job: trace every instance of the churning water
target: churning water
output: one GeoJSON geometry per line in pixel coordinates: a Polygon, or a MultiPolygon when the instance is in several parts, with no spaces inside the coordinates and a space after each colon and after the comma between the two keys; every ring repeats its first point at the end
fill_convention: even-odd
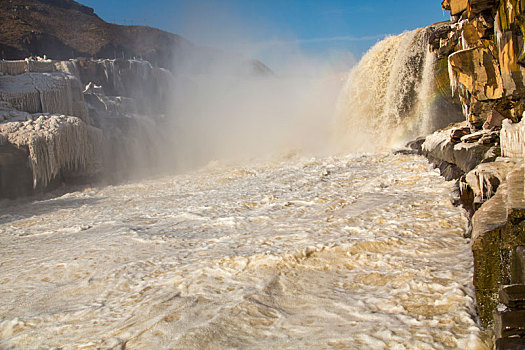
{"type": "MultiPolygon", "coordinates": [[[[453,184],[445,182],[426,160],[417,156],[379,153],[310,158],[293,155],[271,161],[245,162],[240,165],[215,162],[198,171],[117,186],[90,188],[45,200],[0,203],[0,348],[132,349],[485,349],[490,344],[477,324],[472,279],[472,259],[468,241],[462,237],[467,223],[463,210],[452,205],[449,199],[453,184]]],[[[433,59],[426,51],[423,29],[379,42],[355,68],[341,97],[339,126],[343,139],[369,150],[429,131],[433,59]]],[[[257,110],[247,105],[241,117],[257,110]]],[[[319,93],[307,99],[317,103],[319,93]]],[[[260,116],[267,122],[270,112],[260,116]]]]}
{"type": "Polygon", "coordinates": [[[485,348],[475,318],[472,278],[472,261],[468,242],[462,238],[466,221],[463,211],[450,203],[452,184],[444,181],[421,157],[381,153],[322,158],[291,158],[239,166],[216,163],[193,173],[98,189],[87,189],[47,200],[2,204],[0,220],[0,348],[81,348],[266,349],[327,348],[350,349],[468,349],[485,348]]]}

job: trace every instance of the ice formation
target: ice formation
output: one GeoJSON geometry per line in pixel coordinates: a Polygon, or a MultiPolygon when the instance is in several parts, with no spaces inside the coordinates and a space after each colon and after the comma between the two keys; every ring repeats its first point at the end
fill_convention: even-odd
{"type": "Polygon", "coordinates": [[[77,116],[83,120],[88,120],[87,109],[84,103],[81,85],[77,78],[69,74],[61,72],[43,73],[36,73],[30,72],[17,75],[4,75],[0,76],[0,100],[8,102],[16,109],[30,113],[54,113],[77,116]]]}
{"type": "Polygon", "coordinates": [[[502,156],[523,160],[523,158],[525,155],[525,121],[523,120],[519,123],[515,124],[511,123],[509,119],[505,119],[502,124],[501,137],[501,150],[502,156]]]}
{"type": "Polygon", "coordinates": [[[63,170],[75,171],[87,168],[92,165],[99,151],[96,149],[100,142],[102,135],[100,130],[89,126],[77,117],[66,116],[53,114],[54,115],[32,115],[18,111],[18,116],[0,124],[0,136],[19,147],[27,147],[33,174],[34,187],[44,187],[63,170]]]}

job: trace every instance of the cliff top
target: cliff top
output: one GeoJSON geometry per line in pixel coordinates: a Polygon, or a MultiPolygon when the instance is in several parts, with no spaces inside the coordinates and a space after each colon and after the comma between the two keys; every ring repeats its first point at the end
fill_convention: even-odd
{"type": "Polygon", "coordinates": [[[192,47],[191,43],[179,36],[154,28],[142,26],[125,26],[108,23],[97,16],[92,8],[80,4],[72,0],[1,0],[0,5],[0,58],[7,59],[20,59],[30,56],[41,56],[45,55],[53,59],[66,59],[74,57],[120,58],[141,57],[161,66],[169,67],[176,52],[185,46],[192,47]]]}

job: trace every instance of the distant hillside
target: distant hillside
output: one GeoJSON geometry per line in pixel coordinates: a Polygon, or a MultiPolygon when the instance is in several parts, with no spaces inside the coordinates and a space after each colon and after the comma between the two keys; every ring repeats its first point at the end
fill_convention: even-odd
{"type": "Polygon", "coordinates": [[[216,50],[198,47],[180,36],[157,29],[143,26],[125,26],[108,23],[97,16],[93,9],[80,4],[72,0],[0,0],[0,59],[21,59],[31,56],[47,56],[48,58],[60,60],[79,57],[108,58],[142,58],[163,68],[172,68],[173,63],[189,56],[197,56],[200,64],[214,64],[212,57],[221,56],[221,61],[226,57],[247,65],[251,71],[259,73],[270,73],[269,68],[257,61],[248,60],[216,50]]]}

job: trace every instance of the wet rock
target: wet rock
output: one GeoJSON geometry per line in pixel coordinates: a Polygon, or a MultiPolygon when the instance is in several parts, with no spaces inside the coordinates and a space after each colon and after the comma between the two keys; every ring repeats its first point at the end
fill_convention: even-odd
{"type": "Polygon", "coordinates": [[[472,192],[474,196],[473,199],[474,203],[480,204],[489,199],[495,194],[500,184],[504,182],[509,172],[515,167],[515,163],[502,159],[497,161],[480,164],[474,169],[465,175],[465,184],[472,192]]]}
{"type": "Polygon", "coordinates": [[[479,164],[485,161],[495,159],[499,154],[499,148],[492,145],[488,145],[477,142],[471,143],[461,142],[457,143],[451,140],[451,129],[436,132],[426,138],[422,146],[422,153],[437,167],[447,169],[451,168],[446,164],[452,164],[456,167],[453,172],[449,172],[449,176],[453,174],[459,175],[456,179],[464,173],[467,173],[475,168],[479,164]],[[458,168],[462,173],[456,171],[458,168]]]}
{"type": "Polygon", "coordinates": [[[494,326],[495,334],[496,338],[505,338],[513,336],[525,337],[525,310],[507,310],[503,311],[495,311],[494,316],[494,326]]]}
{"type": "Polygon", "coordinates": [[[477,131],[479,132],[470,133],[460,138],[461,142],[470,143],[476,142],[481,139],[484,135],[485,133],[482,131],[477,131]]]}
{"type": "Polygon", "coordinates": [[[525,246],[518,246],[515,250],[514,258],[511,265],[512,273],[512,283],[525,284],[525,246]]]}
{"type": "Polygon", "coordinates": [[[510,264],[515,247],[525,244],[525,216],[524,173],[523,168],[518,168],[511,171],[507,177],[507,181],[500,185],[495,195],[481,206],[475,213],[472,219],[472,248],[474,260],[474,276],[473,281],[475,288],[479,314],[482,325],[486,326],[493,321],[493,311],[499,303],[499,286],[511,283],[511,273],[510,264]]]}
{"type": "Polygon", "coordinates": [[[451,141],[455,143],[457,143],[461,142],[461,138],[466,135],[470,134],[471,130],[470,131],[470,127],[466,126],[464,127],[460,127],[451,129],[450,136],[451,141]]]}
{"type": "MultiPolygon", "coordinates": [[[[516,284],[512,285],[506,285],[500,289],[500,302],[509,308],[515,310],[525,310],[525,284],[516,284]]],[[[525,323],[525,317],[522,321],[525,323]]]]}
{"type": "Polygon", "coordinates": [[[496,342],[495,346],[496,350],[525,350],[525,338],[519,337],[513,337],[511,338],[501,338],[496,340],[496,342]]]}

